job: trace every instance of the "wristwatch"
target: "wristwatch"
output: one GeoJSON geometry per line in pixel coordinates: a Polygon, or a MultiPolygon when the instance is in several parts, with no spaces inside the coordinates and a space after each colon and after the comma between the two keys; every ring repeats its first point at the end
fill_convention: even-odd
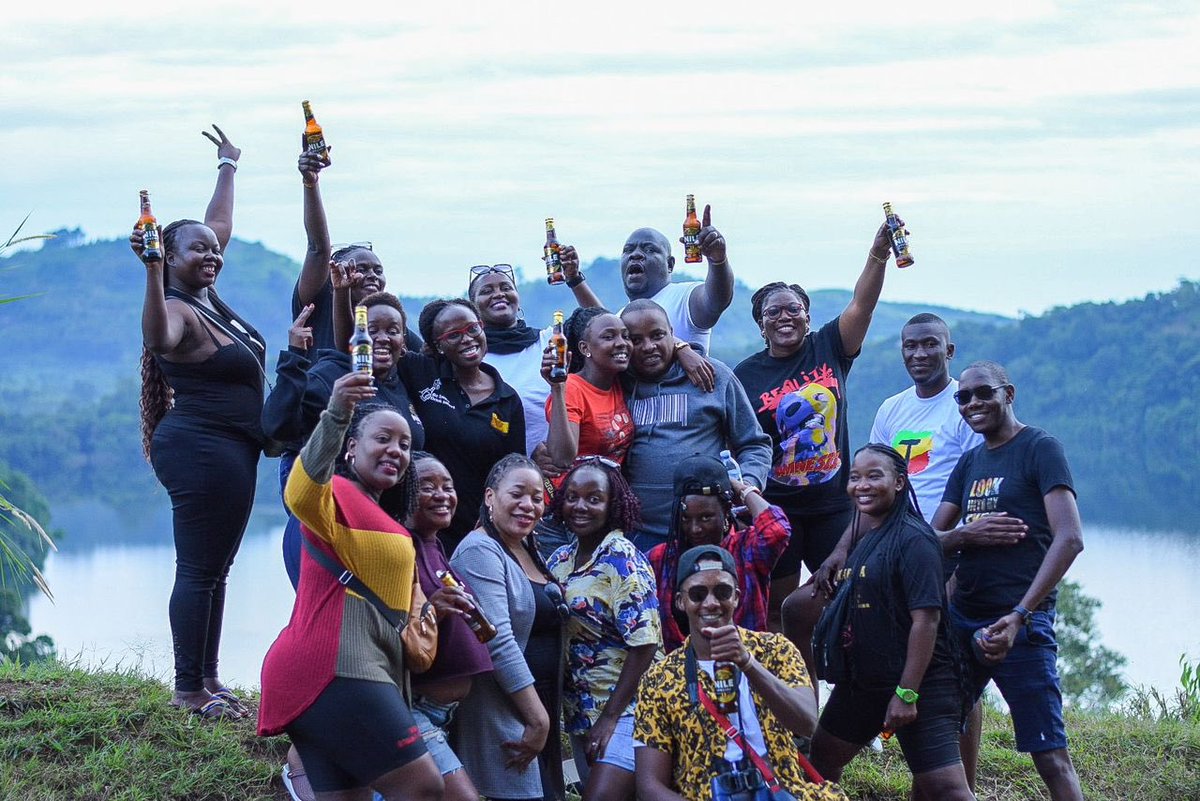
{"type": "Polygon", "coordinates": [[[576,276],[566,281],[567,288],[575,288],[586,281],[586,276],[580,271],[576,276]]]}
{"type": "Polygon", "coordinates": [[[1021,617],[1023,626],[1028,624],[1032,615],[1031,611],[1020,605],[1016,605],[1011,611],[1012,613],[1016,613],[1021,617]]]}
{"type": "Polygon", "coordinates": [[[685,348],[690,347],[690,342],[683,340],[679,340],[674,343],[673,350],[676,353],[685,348]]]}
{"type": "Polygon", "coordinates": [[[915,703],[919,700],[919,695],[916,691],[898,686],[895,691],[896,696],[900,698],[905,703],[910,705],[915,703]]]}

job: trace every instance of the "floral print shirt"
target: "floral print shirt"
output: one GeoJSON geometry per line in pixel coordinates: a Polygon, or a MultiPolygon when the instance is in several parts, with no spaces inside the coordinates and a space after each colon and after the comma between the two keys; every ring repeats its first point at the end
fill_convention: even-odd
{"type": "MultiPolygon", "coordinates": [[[[655,659],[661,658],[662,635],[653,573],[646,558],[619,530],[609,532],[588,561],[576,568],[578,542],[573,542],[554,551],[548,563],[552,575],[563,587],[564,600],[570,611],[567,623],[567,674],[563,690],[563,717],[567,732],[575,734],[586,732],[597,721],[616,685],[629,650],[634,647],[652,644],[660,647],[655,659]]],[[[632,704],[622,715],[633,714],[632,704]]]]}

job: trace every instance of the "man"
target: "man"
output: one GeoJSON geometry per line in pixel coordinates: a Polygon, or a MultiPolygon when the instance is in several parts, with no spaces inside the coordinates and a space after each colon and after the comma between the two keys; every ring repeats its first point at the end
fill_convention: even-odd
{"type": "Polygon", "coordinates": [[[709,263],[705,281],[670,282],[675,263],[670,243],[663,234],[653,228],[639,228],[629,236],[623,248],[620,264],[622,278],[627,297],[631,300],[642,299],[653,300],[665,309],[677,337],[684,342],[691,343],[705,355],[710,351],[711,329],[733,300],[734,286],[733,273],[726,259],[726,242],[717,229],[711,225],[710,207],[706,205],[699,237],[702,253],[709,263]]]}
{"type": "Polygon", "coordinates": [[[733,556],[719,546],[707,545],[690,549],[680,556],[675,605],[687,616],[692,633],[683,645],[649,670],[640,684],[635,715],[635,740],[642,746],[635,750],[637,796],[644,801],[709,801],[713,777],[728,755],[739,759],[743,750],[728,739],[723,728],[699,700],[702,693],[713,699],[717,691],[712,675],[714,662],[731,662],[737,667],[738,711],[728,718],[743,734],[742,740],[763,757],[783,788],[799,799],[840,798],[837,790],[826,786],[821,797],[817,786],[806,782],[796,758],[795,736],[809,737],[815,731],[817,708],[799,651],[781,635],[742,630],[731,622],[739,597],[733,556]]]}
{"type": "Polygon", "coordinates": [[[629,303],[620,314],[632,344],[630,379],[626,384],[626,401],[633,419],[635,434],[624,467],[631,486],[642,502],[643,529],[632,539],[644,553],[666,540],[671,524],[674,489],[672,478],[676,466],[683,459],[698,453],[718,458],[722,449],[728,449],[741,466],[744,480],[762,489],[771,460],[771,439],[762,431],[745,391],[725,364],[709,358],[714,374],[712,391],[704,391],[693,383],[676,356],[683,340],[674,336],[672,325],[664,308],[652,301],[640,298],[629,303]]]}
{"type": "MultiPolygon", "coordinates": [[[[1069,754],[1063,714],[1054,626],[1057,586],[1083,547],[1082,530],[1070,469],[1060,442],[1044,431],[1017,421],[1013,407],[1016,389],[1001,364],[977,361],[962,373],[954,398],[964,419],[985,441],[962,456],[953,470],[933,522],[946,554],[958,554],[955,591],[950,602],[951,628],[973,655],[970,664],[975,701],[993,680],[1010,708],[1017,750],[1029,753],[1053,801],[1083,801],[1080,785],[1069,754]]],[[[980,730],[977,718],[961,741],[964,765],[973,784],[980,730]]]]}
{"type": "Polygon", "coordinates": [[[966,424],[953,398],[959,383],[950,376],[949,366],[955,352],[948,325],[937,315],[922,313],[912,317],[901,330],[901,353],[905,368],[914,385],[884,400],[876,414],[869,442],[890,445],[907,459],[910,481],[917,495],[920,510],[926,521],[932,521],[951,472],[962,454],[984,440],[966,424]]]}

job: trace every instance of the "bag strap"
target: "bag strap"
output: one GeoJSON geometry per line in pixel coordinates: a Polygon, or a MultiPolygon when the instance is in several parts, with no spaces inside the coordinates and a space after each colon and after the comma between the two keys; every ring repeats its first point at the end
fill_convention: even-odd
{"type": "Polygon", "coordinates": [[[384,601],[352,572],[336,559],[320,549],[302,531],[302,543],[305,550],[313,559],[335,577],[339,583],[358,594],[371,603],[397,632],[403,631],[408,621],[408,616],[387,606],[384,601]]]}
{"type": "MultiPolygon", "coordinates": [[[[232,326],[216,314],[184,293],[169,288],[166,294],[173,298],[184,301],[207,320],[218,327],[233,342],[239,345],[251,355],[259,369],[269,391],[275,390],[273,386],[258,353],[249,346],[239,333],[235,332],[232,326]]],[[[249,340],[265,352],[265,345],[258,340],[253,334],[243,328],[239,322],[238,327],[249,340]]],[[[210,330],[209,337],[213,337],[210,330]]]]}
{"type": "MultiPolygon", "coordinates": [[[[687,657],[688,664],[685,668],[689,674],[689,691],[693,688],[697,699],[722,730],[725,735],[737,745],[757,769],[773,793],[781,787],[777,778],[764,757],[749,745],[742,733],[716,706],[703,687],[697,682],[693,685],[691,681],[696,665],[696,657],[689,646],[687,657]]],[[[824,783],[824,779],[804,754],[797,751],[796,758],[809,781],[819,785],[824,783]]]]}

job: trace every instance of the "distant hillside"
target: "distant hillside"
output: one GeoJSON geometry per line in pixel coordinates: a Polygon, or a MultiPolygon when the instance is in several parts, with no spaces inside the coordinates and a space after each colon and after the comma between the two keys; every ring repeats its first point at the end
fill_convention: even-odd
{"type": "MultiPolygon", "coordinates": [[[[864,442],[878,402],[909,384],[898,352],[898,331],[913,313],[932,310],[950,321],[959,347],[956,370],[981,357],[1006,362],[1018,387],[1017,413],[1023,421],[1046,428],[1064,441],[1077,478],[1085,518],[1179,529],[1200,489],[1200,414],[1200,285],[1186,282],[1175,291],[1123,304],[1085,304],[1019,320],[947,308],[880,302],[866,347],[850,375],[850,418],[853,441],[864,442]]],[[[0,396],[0,458],[31,477],[53,503],[68,498],[100,498],[131,513],[156,485],[140,456],[137,429],[137,368],[144,273],[122,240],[83,243],[80,232],[65,231],[42,249],[0,259],[0,295],[40,295],[5,307],[0,318],[7,355],[0,396]]],[[[284,344],[297,263],[258,244],[234,240],[220,282],[222,294],[266,335],[273,352],[284,344]]],[[[714,355],[731,364],[763,346],[749,313],[750,288],[739,284],[733,305],[724,315],[714,337],[714,355]]],[[[570,308],[568,291],[539,280],[521,284],[522,301],[531,324],[549,320],[554,308],[570,308]]],[[[614,309],[624,301],[615,260],[598,259],[585,270],[599,296],[614,309]]],[[[839,313],[851,296],[847,290],[813,291],[813,319],[817,325],[839,313]]],[[[465,289],[466,269],[447,270],[448,284],[465,289]]],[[[392,269],[389,288],[403,296],[403,270],[392,269]]],[[[261,491],[272,498],[272,470],[264,470],[261,491]]],[[[403,298],[413,317],[427,298],[403,298]]]]}

